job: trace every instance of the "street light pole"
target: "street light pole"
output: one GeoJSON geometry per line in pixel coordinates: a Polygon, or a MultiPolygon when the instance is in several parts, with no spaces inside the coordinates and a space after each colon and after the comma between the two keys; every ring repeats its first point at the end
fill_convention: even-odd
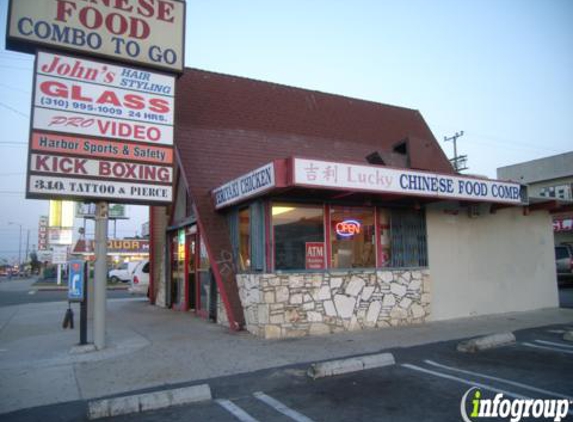
{"type": "Polygon", "coordinates": [[[10,222],[7,224],[12,225],[18,225],[19,227],[19,242],[18,261],[18,268],[20,272],[21,270],[21,259],[22,239],[22,224],[13,222],[10,222]]]}

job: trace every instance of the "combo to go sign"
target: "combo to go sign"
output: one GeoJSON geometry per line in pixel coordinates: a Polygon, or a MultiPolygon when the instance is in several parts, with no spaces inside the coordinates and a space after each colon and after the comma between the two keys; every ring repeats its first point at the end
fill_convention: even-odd
{"type": "Polygon", "coordinates": [[[21,50],[19,44],[34,44],[66,49],[89,55],[98,55],[121,61],[127,61],[140,65],[160,68],[170,71],[182,72],[184,64],[183,49],[184,40],[185,2],[178,0],[92,0],[88,2],[80,0],[11,0],[10,5],[8,36],[8,45],[10,49],[21,50]]]}

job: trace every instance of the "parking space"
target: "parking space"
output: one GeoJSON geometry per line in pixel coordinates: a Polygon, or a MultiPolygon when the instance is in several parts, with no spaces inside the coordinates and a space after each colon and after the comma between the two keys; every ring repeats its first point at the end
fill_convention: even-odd
{"type": "MultiPolygon", "coordinates": [[[[562,337],[565,331],[573,328],[573,324],[525,330],[515,333],[517,340],[515,345],[474,353],[456,352],[457,341],[452,341],[391,350],[397,360],[395,365],[382,368],[315,380],[306,376],[307,365],[271,369],[207,380],[215,397],[209,402],[107,419],[103,421],[124,422],[155,422],[173,420],[221,422],[275,422],[422,421],[438,422],[463,420],[460,411],[462,401],[470,412],[475,392],[479,390],[481,399],[492,400],[498,394],[503,394],[503,400],[562,400],[568,407],[565,420],[573,420],[573,377],[573,343],[565,342],[562,337]],[[465,393],[470,397],[463,400],[465,393]]],[[[43,415],[64,415],[55,407],[43,410],[43,415]]],[[[508,421],[512,418],[495,418],[475,417],[468,420],[479,421],[499,420],[508,421]]],[[[531,417],[522,417],[520,421],[539,420],[531,417]]],[[[77,413],[71,420],[79,420],[77,413]]],[[[543,420],[556,420],[552,417],[543,420]]]]}
{"type": "MultiPolygon", "coordinates": [[[[404,349],[393,350],[397,362],[394,366],[312,381],[304,375],[303,368],[269,371],[224,382],[221,386],[216,382],[211,385],[218,399],[202,410],[212,412],[209,419],[217,421],[269,422],[370,421],[388,420],[395,421],[461,421],[460,406],[464,394],[472,387],[477,387],[485,398],[493,399],[496,394],[503,394],[505,399],[550,399],[573,400],[573,381],[569,374],[573,374],[573,344],[562,340],[563,332],[570,326],[557,326],[518,332],[516,345],[470,354],[456,352],[456,342],[447,342],[404,349]],[[261,394],[271,399],[261,401],[261,394]],[[263,387],[263,393],[254,391],[263,387]]],[[[186,420],[204,420],[190,406],[176,414],[186,420]]],[[[168,415],[164,412],[137,416],[139,421],[159,421],[168,415]]],[[[572,406],[565,419],[573,419],[572,406]]],[[[510,420],[501,418],[480,418],[480,420],[510,420]]],[[[536,419],[524,417],[523,421],[536,419]]],[[[466,402],[471,405],[471,398],[466,402]]]]}

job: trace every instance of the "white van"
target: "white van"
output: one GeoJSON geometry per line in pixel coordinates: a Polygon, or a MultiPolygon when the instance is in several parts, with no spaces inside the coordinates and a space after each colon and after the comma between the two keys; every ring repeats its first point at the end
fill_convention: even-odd
{"type": "Polygon", "coordinates": [[[143,261],[132,261],[130,262],[124,262],[115,268],[109,271],[108,278],[112,283],[116,283],[120,281],[124,283],[130,282],[132,273],[138,264],[143,261]]]}
{"type": "Polygon", "coordinates": [[[143,260],[145,261],[140,261],[131,274],[130,286],[128,289],[129,292],[135,294],[148,294],[149,282],[149,260],[143,260]]]}

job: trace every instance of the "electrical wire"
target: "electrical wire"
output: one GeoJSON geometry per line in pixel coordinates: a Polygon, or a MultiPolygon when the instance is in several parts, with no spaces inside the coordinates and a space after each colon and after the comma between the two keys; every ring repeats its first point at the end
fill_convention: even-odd
{"type": "Polygon", "coordinates": [[[8,105],[2,102],[0,102],[0,106],[1,106],[19,115],[28,119],[30,118],[30,116],[8,105]]]}

